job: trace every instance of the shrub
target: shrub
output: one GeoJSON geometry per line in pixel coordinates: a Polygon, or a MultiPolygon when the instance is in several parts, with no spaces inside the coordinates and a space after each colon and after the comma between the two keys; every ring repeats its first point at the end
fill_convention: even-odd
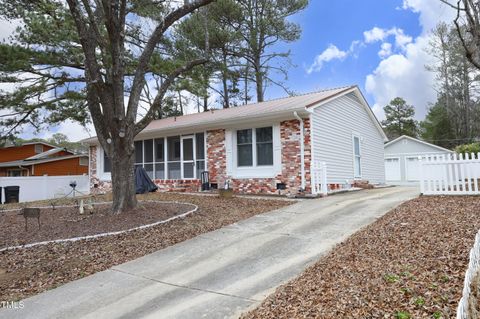
{"type": "Polygon", "coordinates": [[[480,152],[480,145],[479,141],[474,143],[460,145],[455,148],[455,152],[458,153],[474,153],[476,154],[480,152]]]}

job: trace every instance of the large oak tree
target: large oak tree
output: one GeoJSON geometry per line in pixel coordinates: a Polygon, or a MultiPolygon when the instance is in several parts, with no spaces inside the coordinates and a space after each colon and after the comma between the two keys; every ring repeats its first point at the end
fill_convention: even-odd
{"type": "Polygon", "coordinates": [[[166,93],[180,75],[207,61],[205,52],[193,51],[176,55],[170,30],[173,25],[197,9],[216,0],[171,1],[167,0],[1,0],[0,5],[0,17],[18,25],[18,29],[9,42],[0,45],[0,83],[4,83],[0,96],[0,125],[4,128],[0,133],[4,137],[14,133],[27,123],[35,125],[40,130],[44,124],[60,123],[68,118],[82,122],[92,121],[100,143],[112,162],[113,212],[120,212],[136,206],[134,178],[134,137],[148,125],[160,110],[166,93]],[[146,112],[141,113],[141,102],[150,83],[156,77],[161,78],[146,112]]]}

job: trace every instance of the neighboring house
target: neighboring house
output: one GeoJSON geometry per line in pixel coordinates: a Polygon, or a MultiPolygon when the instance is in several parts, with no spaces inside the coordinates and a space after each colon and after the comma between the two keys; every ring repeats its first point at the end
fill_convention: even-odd
{"type": "Polygon", "coordinates": [[[76,154],[63,148],[61,148],[42,142],[32,142],[23,144],[18,146],[16,145],[0,148],[0,177],[35,176],[41,176],[46,175],[50,176],[79,175],[88,174],[88,156],[83,154],[76,154]]]}
{"type": "Polygon", "coordinates": [[[394,184],[401,184],[405,183],[418,182],[421,176],[420,165],[420,161],[428,156],[435,158],[444,155],[454,153],[452,151],[430,143],[404,135],[385,144],[385,168],[386,182],[394,184]]]}
{"type": "MultiPolygon", "coordinates": [[[[284,188],[286,192],[294,193],[303,188],[307,193],[311,191],[311,165],[316,162],[325,162],[327,166],[327,182],[331,188],[350,186],[357,180],[367,180],[373,184],[385,183],[383,148],[386,137],[380,125],[357,86],[350,86],[226,109],[215,109],[207,112],[163,119],[154,121],[135,138],[135,165],[143,166],[161,190],[179,190],[198,191],[200,186],[200,173],[208,170],[211,186],[221,188],[227,180],[236,192],[273,194],[284,188]]],[[[83,141],[90,145],[90,166],[91,188],[97,191],[108,191],[111,186],[111,163],[96,138],[83,141]]]]}

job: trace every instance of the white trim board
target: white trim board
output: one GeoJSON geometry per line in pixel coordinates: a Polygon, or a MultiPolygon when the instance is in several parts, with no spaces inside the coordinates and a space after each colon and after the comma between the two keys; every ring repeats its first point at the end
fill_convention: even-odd
{"type": "Polygon", "coordinates": [[[435,148],[440,150],[444,152],[455,153],[452,151],[447,149],[428,142],[405,135],[403,135],[391,141],[387,142],[384,146],[384,148],[396,143],[403,139],[407,139],[435,148]]]}

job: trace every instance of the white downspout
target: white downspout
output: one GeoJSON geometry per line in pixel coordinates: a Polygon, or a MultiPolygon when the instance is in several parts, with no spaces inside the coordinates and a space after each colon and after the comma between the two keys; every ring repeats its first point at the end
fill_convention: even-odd
{"type": "Polygon", "coordinates": [[[302,191],[304,191],[306,186],[305,177],[305,160],[304,147],[305,149],[304,142],[304,122],[302,118],[298,115],[296,111],[293,114],[296,119],[299,120],[300,124],[300,137],[301,167],[301,187],[302,191]]]}

